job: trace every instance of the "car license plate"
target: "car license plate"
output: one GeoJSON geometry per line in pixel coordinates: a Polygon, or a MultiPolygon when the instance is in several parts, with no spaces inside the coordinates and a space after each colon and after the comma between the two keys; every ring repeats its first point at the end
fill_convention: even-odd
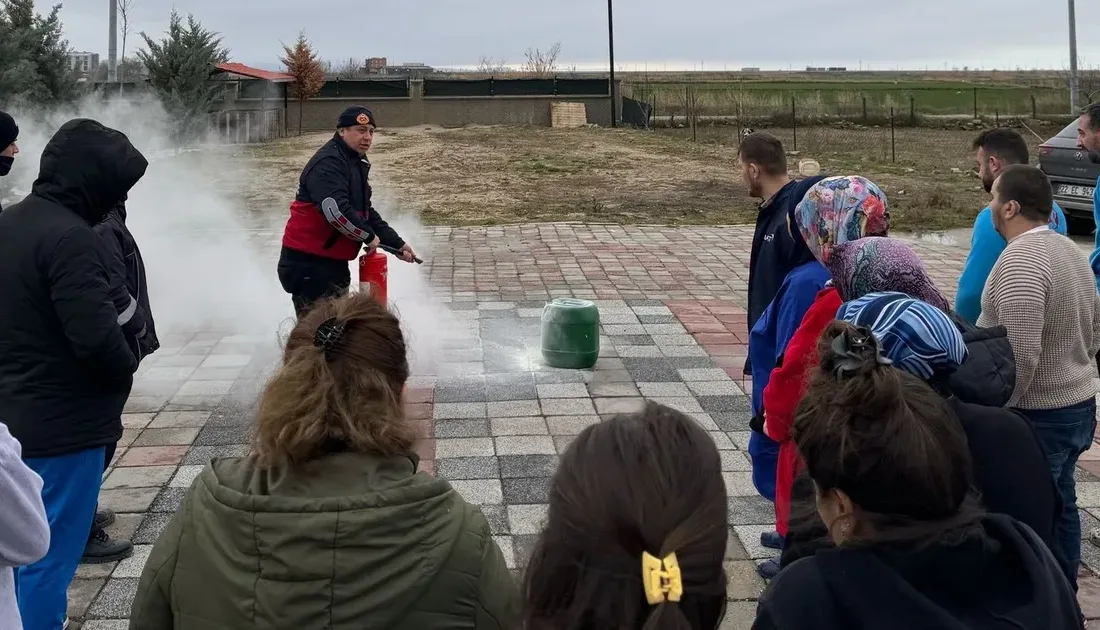
{"type": "Polygon", "coordinates": [[[1095,190],[1095,187],[1077,185],[1061,184],[1058,188],[1058,194],[1064,196],[1084,198],[1093,198],[1095,190]]]}

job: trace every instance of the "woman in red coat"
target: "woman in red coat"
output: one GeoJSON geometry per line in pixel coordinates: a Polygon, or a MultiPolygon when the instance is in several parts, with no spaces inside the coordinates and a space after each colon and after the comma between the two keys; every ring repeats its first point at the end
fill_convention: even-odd
{"type": "MultiPolygon", "coordinates": [[[[901,241],[880,237],[871,237],[838,244],[830,249],[822,261],[833,277],[830,285],[821,291],[789,343],[764,392],[765,433],[780,444],[776,492],[776,527],[781,536],[786,536],[789,515],[791,486],[802,466],[790,434],[795,410],[803,395],[808,369],[817,363],[816,346],[819,338],[843,303],[871,293],[891,291],[903,293],[949,312],[949,306],[928,275],[921,260],[911,248],[901,241]]],[[[807,234],[803,225],[815,226],[811,216],[807,220],[799,215],[801,229],[807,234]]]]}

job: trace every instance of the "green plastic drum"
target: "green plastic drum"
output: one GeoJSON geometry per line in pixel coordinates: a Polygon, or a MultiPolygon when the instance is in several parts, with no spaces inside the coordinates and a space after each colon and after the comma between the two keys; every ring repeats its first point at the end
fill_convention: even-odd
{"type": "Polygon", "coordinates": [[[595,304],[591,301],[569,298],[557,298],[544,307],[542,318],[542,352],[545,362],[551,367],[575,369],[590,369],[597,361],[599,354],[599,313],[595,304]]]}

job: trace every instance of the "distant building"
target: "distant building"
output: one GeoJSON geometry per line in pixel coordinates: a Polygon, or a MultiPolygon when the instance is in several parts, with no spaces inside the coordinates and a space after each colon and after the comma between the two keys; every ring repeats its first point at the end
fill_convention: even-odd
{"type": "Polygon", "coordinates": [[[848,71],[846,67],[830,67],[826,69],[829,72],[846,72],[848,71]]]}
{"type": "Polygon", "coordinates": [[[375,74],[383,74],[388,64],[388,60],[384,57],[371,57],[366,60],[366,69],[368,73],[375,74]]]}
{"type": "Polygon", "coordinates": [[[83,74],[92,74],[100,67],[100,55],[96,53],[80,51],[78,52],[70,52],[67,56],[72,69],[77,72],[83,74]]]}
{"type": "Polygon", "coordinates": [[[390,75],[414,77],[422,77],[434,73],[435,69],[425,64],[417,62],[408,62],[400,65],[386,66],[381,74],[390,75]]]}
{"type": "Polygon", "coordinates": [[[759,67],[742,67],[740,71],[742,72],[749,73],[757,73],[761,72],[761,68],[759,67]]]}

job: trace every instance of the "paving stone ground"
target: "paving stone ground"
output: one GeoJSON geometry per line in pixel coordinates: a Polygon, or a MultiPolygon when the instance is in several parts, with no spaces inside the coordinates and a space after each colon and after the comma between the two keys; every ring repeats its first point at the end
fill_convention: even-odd
{"type": "MultiPolygon", "coordinates": [[[[433,365],[414,378],[407,393],[410,415],[423,425],[428,438],[419,447],[424,469],[446,477],[466,499],[481,506],[511,569],[523,568],[546,513],[548,485],[564,447],[585,427],[618,412],[634,410],[646,399],[656,400],[693,416],[709,430],[722,455],[731,531],[727,557],[730,603],[724,629],[749,628],[764,582],[755,574],[755,562],[771,554],[759,545],[759,533],[772,529],[773,509],[753,488],[747,454],[750,382],[741,371],[746,352],[745,305],[752,230],[748,227],[665,228],[564,224],[543,224],[480,228],[429,228],[431,255],[422,270],[449,311],[439,315],[447,336],[433,365]],[[547,299],[564,296],[596,300],[602,317],[601,357],[593,370],[574,371],[545,368],[538,355],[541,310],[547,299]]],[[[86,630],[122,630],[150,546],[178,506],[190,483],[210,458],[247,452],[253,398],[279,355],[269,330],[250,338],[215,330],[178,330],[164,336],[162,349],[142,366],[124,417],[125,435],[102,487],[101,502],[120,514],[110,533],[134,541],[135,557],[116,564],[82,567],[70,591],[70,615],[86,630]]],[[[1077,476],[1084,533],[1100,526],[1100,449],[1084,455],[1077,476]]],[[[966,250],[917,242],[916,247],[943,292],[951,296],[966,250]]],[[[1100,550],[1085,542],[1081,597],[1087,616],[1100,618],[1100,550]]],[[[255,232],[273,271],[278,233],[255,232]]]]}

